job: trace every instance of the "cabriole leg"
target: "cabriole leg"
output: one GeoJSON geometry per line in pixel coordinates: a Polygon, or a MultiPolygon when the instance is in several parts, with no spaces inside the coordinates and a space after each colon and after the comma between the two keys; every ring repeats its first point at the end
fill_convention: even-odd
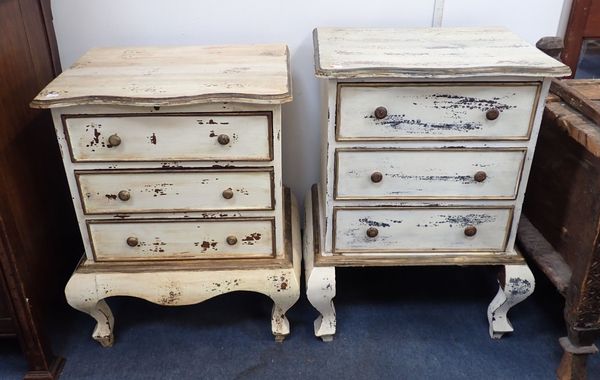
{"type": "Polygon", "coordinates": [[[508,311],[515,305],[523,301],[533,293],[535,285],[535,280],[531,271],[527,265],[523,264],[517,265],[505,265],[503,270],[499,275],[499,290],[495,297],[490,304],[488,308],[489,333],[492,338],[499,339],[506,333],[514,331],[513,327],[507,317],[508,311]]]}
{"type": "Polygon", "coordinates": [[[114,326],[114,318],[112,313],[106,302],[97,296],[98,292],[95,285],[95,279],[94,275],[88,274],[81,274],[75,273],[68,282],[65,291],[67,302],[74,308],[88,314],[95,319],[97,323],[93,331],[92,337],[104,347],[111,347],[114,342],[113,328],[114,326]]]}

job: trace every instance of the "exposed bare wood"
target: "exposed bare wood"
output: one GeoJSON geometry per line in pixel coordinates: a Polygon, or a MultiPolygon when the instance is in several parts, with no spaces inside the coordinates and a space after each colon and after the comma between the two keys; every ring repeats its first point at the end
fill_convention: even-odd
{"type": "Polygon", "coordinates": [[[265,104],[278,104],[291,101],[291,78],[288,74],[289,64],[289,53],[286,45],[282,44],[263,45],[189,46],[154,47],[95,48],[89,51],[38,94],[32,103],[32,107],[45,108],[97,104],[104,104],[165,106],[186,105],[195,103],[224,101],[265,104]]]}
{"type": "Polygon", "coordinates": [[[545,240],[541,234],[529,221],[525,216],[522,216],[520,221],[517,238],[517,242],[521,248],[524,255],[533,260],[542,271],[551,281],[560,293],[565,296],[569,285],[572,273],[571,269],[560,254],[545,240]]]}
{"type": "Polygon", "coordinates": [[[600,106],[584,96],[576,87],[570,86],[568,80],[561,80],[553,79],[551,86],[550,91],[561,97],[565,102],[598,125],[600,125],[600,106]]]}
{"type": "Polygon", "coordinates": [[[416,28],[408,29],[374,28],[367,29],[355,28],[317,28],[313,33],[315,49],[315,69],[317,76],[340,78],[356,78],[360,77],[379,78],[446,78],[505,75],[538,77],[571,75],[569,68],[544,54],[505,28],[416,28]]]}

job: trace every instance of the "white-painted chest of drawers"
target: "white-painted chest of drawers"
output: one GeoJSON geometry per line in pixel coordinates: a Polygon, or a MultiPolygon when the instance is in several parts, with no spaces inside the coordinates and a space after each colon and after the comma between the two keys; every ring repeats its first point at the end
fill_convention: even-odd
{"type": "Polygon", "coordinates": [[[550,77],[570,75],[567,67],[550,58],[507,30],[498,28],[374,29],[320,28],[314,31],[316,75],[322,79],[322,163],[320,184],[315,184],[306,197],[305,256],[308,298],[321,315],[315,322],[315,334],[329,341],[335,332],[336,320],[332,299],[335,295],[335,266],[462,265],[502,265],[504,269],[499,291],[488,309],[491,336],[498,338],[513,329],[505,315],[509,308],[532,294],[535,279],[515,247],[515,236],[550,77]]]}
{"type": "Polygon", "coordinates": [[[292,100],[288,50],[285,45],[254,45],[249,46],[159,47],[93,49],[44,89],[33,101],[32,106],[51,109],[85,249],[85,255],[66,287],[67,300],[73,307],[91,315],[98,322],[92,336],[106,347],[113,343],[113,317],[104,298],[122,295],[138,297],[163,305],[182,305],[195,303],[231,291],[245,290],[263,293],[273,299],[272,331],[279,341],[290,332],[285,313],[299,298],[300,238],[295,201],[281,180],[281,104],[292,100]]]}

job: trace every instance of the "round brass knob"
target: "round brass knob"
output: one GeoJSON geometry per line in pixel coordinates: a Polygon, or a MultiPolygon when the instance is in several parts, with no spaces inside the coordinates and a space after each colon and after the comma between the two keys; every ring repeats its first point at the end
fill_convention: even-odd
{"type": "Polygon", "coordinates": [[[231,188],[224,190],[222,193],[223,198],[227,199],[231,199],[234,195],[234,193],[232,189],[231,188]]]}
{"type": "Polygon", "coordinates": [[[129,200],[131,196],[129,191],[125,190],[120,190],[118,194],[118,198],[122,201],[127,201],[129,200]]]}
{"type": "Polygon", "coordinates": [[[500,113],[498,109],[494,108],[490,108],[486,113],[486,118],[489,120],[494,120],[498,118],[500,113]]]}
{"type": "Polygon", "coordinates": [[[108,137],[108,142],[111,146],[115,147],[120,145],[122,141],[120,137],[118,135],[114,134],[108,137]]]}
{"type": "Polygon", "coordinates": [[[138,245],[139,241],[138,242],[138,238],[134,237],[128,237],[126,241],[127,243],[130,247],[134,247],[138,245]]]}
{"type": "Polygon", "coordinates": [[[225,134],[222,134],[217,137],[217,139],[218,143],[222,145],[226,145],[230,143],[230,138],[229,136],[225,134]]]}
{"type": "Polygon", "coordinates": [[[233,245],[237,244],[238,240],[236,236],[231,235],[227,237],[226,240],[229,245],[233,245]]]}
{"type": "Polygon", "coordinates": [[[374,114],[375,118],[380,119],[382,119],[386,117],[388,113],[387,109],[381,105],[374,110],[374,114]]]}
{"type": "Polygon", "coordinates": [[[370,176],[372,182],[377,183],[381,182],[383,178],[383,176],[381,172],[375,172],[371,174],[371,178],[370,176]]]}
{"type": "Polygon", "coordinates": [[[471,225],[472,226],[467,226],[464,230],[464,234],[469,237],[470,237],[474,236],[477,232],[477,228],[476,227],[471,225]]]}
{"type": "Polygon", "coordinates": [[[482,182],[486,180],[487,176],[486,172],[484,171],[479,171],[474,174],[474,180],[477,182],[482,182]]]}
{"type": "Polygon", "coordinates": [[[373,238],[377,236],[378,234],[378,229],[373,227],[369,227],[371,228],[368,228],[366,233],[368,237],[373,238]]]}

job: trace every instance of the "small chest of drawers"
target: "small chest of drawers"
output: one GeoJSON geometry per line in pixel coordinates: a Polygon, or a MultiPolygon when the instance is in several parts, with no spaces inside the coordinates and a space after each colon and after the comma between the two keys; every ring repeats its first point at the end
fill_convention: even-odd
{"type": "Polygon", "coordinates": [[[85,256],[66,287],[67,300],[73,307],[89,314],[98,322],[92,336],[105,346],[113,343],[113,317],[104,298],[121,295],[135,296],[163,305],[182,305],[196,303],[220,294],[241,290],[261,292],[273,299],[272,332],[280,341],[290,332],[285,313],[299,298],[300,242],[295,202],[288,189],[282,187],[281,160],[281,104],[292,100],[288,51],[285,45],[236,46],[93,49],[43,90],[33,101],[33,106],[52,109],[56,130],[85,248],[85,256]]]}
{"type": "Polygon", "coordinates": [[[513,329],[505,315],[510,307],[526,298],[534,289],[534,278],[515,246],[515,237],[530,166],[550,77],[568,75],[568,68],[539,51],[507,30],[496,28],[383,29],[318,28],[314,32],[316,75],[321,78],[323,111],[322,132],[321,181],[307,194],[304,256],[308,298],[321,315],[315,323],[315,334],[328,341],[335,332],[336,320],[332,300],[335,295],[335,266],[431,265],[500,265],[504,267],[499,291],[488,309],[491,336],[497,338],[513,329]]]}

